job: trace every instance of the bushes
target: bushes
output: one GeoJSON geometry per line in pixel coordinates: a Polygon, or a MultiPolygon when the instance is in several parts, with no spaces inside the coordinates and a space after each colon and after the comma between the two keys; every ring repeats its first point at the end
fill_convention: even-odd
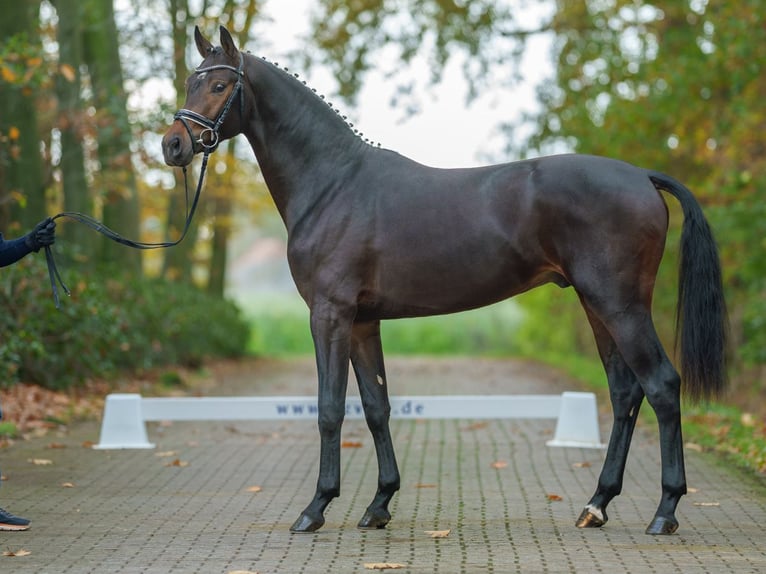
{"type": "Polygon", "coordinates": [[[0,316],[0,385],[7,386],[20,380],[58,389],[77,384],[88,378],[106,376],[121,370],[135,371],[166,364],[199,365],[206,356],[238,356],[245,352],[249,337],[249,327],[234,304],[208,296],[193,286],[161,280],[123,276],[118,272],[87,275],[73,268],[64,273],[64,281],[72,291],[72,298],[62,297],[61,310],[55,309],[43,257],[32,256],[0,272],[0,303],[5,310],[0,316]]]}

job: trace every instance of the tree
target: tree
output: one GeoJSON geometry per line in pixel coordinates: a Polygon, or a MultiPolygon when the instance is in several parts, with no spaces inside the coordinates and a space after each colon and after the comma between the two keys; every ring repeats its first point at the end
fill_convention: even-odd
{"type": "MultiPolygon", "coordinates": [[[[82,29],[84,4],[78,0],[57,0],[56,7],[58,18],[57,36],[59,48],[58,66],[60,72],[56,79],[56,92],[58,100],[58,115],[55,126],[60,134],[61,157],[59,165],[61,173],[63,204],[65,210],[90,214],[94,211],[86,175],[84,141],[90,126],[84,113],[80,95],[82,87],[81,68],[83,62],[82,29]]],[[[91,230],[79,225],[73,225],[68,228],[66,250],[84,261],[92,261],[93,250],[91,230]]]]}
{"type": "MultiPolygon", "coordinates": [[[[119,37],[115,23],[112,0],[88,0],[83,3],[84,26],[83,31],[84,59],[88,67],[92,91],[92,101],[96,111],[96,130],[97,156],[100,168],[94,175],[94,183],[92,193],[102,206],[103,223],[127,237],[138,238],[140,234],[139,205],[131,151],[132,131],[126,107],[127,103],[119,51],[119,37]]],[[[123,269],[135,274],[141,274],[141,251],[125,248],[111,241],[102,240],[102,248],[98,256],[99,262],[103,264],[113,264],[118,261],[123,269]]]]}
{"type": "Polygon", "coordinates": [[[0,21],[0,99],[3,109],[0,119],[0,230],[6,231],[12,221],[19,223],[19,229],[11,230],[18,232],[31,226],[45,216],[45,188],[39,142],[38,121],[34,89],[43,83],[44,65],[36,17],[41,0],[24,0],[10,3],[4,7],[4,14],[0,21]]]}

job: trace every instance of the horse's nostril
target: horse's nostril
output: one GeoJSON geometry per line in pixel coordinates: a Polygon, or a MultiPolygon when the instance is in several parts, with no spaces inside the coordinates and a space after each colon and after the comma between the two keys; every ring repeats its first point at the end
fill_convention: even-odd
{"type": "Polygon", "coordinates": [[[171,138],[169,145],[172,151],[177,154],[180,151],[181,145],[180,137],[176,135],[171,138]]]}

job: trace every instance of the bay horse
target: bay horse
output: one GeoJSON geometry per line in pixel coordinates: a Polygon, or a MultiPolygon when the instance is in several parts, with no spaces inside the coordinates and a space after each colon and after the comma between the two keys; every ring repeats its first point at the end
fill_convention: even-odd
{"type": "Polygon", "coordinates": [[[341,433],[350,362],[357,378],[366,420],[374,441],[379,469],[377,493],[358,524],[360,528],[385,528],[391,517],[387,506],[401,483],[389,428],[390,409],[380,332],[380,320],[450,313],[482,307],[548,283],[574,288],[590,323],[607,376],[614,419],[606,456],[595,492],[576,522],[577,527],[602,527],[607,521],[606,506],[621,492],[627,454],[643,397],[656,412],[659,427],[662,496],[647,534],[672,534],[679,525],[674,512],[686,486],[680,415],[681,379],[660,343],[650,314],[653,290],[670,220],[661,189],[677,199],[683,210],[677,315],[684,391],[692,400],[708,400],[726,390],[726,314],[717,246],[700,206],[688,189],[670,176],[612,159],[582,155],[561,155],[469,169],[434,169],[365,142],[332,107],[290,73],[265,60],[240,51],[223,26],[217,48],[195,28],[195,42],[203,61],[186,81],[186,101],[161,142],[166,164],[186,167],[198,152],[209,153],[223,140],[242,133],[247,137],[288,233],[287,258],[297,289],[309,308],[318,375],[318,428],[321,441],[319,474],[314,497],[290,529],[295,532],[312,532],[323,526],[325,508],[340,492],[341,433]]]}

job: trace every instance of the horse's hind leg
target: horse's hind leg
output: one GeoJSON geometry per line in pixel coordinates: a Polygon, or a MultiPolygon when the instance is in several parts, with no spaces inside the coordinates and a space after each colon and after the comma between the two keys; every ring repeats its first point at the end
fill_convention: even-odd
{"type": "Polygon", "coordinates": [[[380,322],[354,324],[352,332],[351,360],[358,382],[366,420],[375,444],[379,471],[376,495],[358,524],[359,528],[383,528],[390,520],[391,516],[388,510],[388,505],[391,499],[400,486],[400,477],[395,457],[389,426],[390,408],[380,335],[380,322]]]}
{"type": "Polygon", "coordinates": [[[613,338],[615,344],[626,364],[635,375],[650,405],[654,409],[658,420],[662,467],[662,497],[654,518],[646,530],[646,534],[672,534],[678,527],[675,510],[680,499],[686,492],[686,486],[680,413],[680,378],[666,354],[658,338],[651,319],[648,305],[635,302],[625,305],[608,305],[602,300],[600,306],[588,301],[588,307],[598,316],[613,338]]]}
{"type": "Polygon", "coordinates": [[[606,508],[610,501],[621,492],[625,467],[631,440],[644,394],[635,375],[625,362],[609,333],[599,319],[585,307],[593,330],[601,359],[607,375],[614,420],[605,461],[598,481],[597,490],[582,512],[576,523],[579,528],[602,527],[607,521],[606,508]]]}

